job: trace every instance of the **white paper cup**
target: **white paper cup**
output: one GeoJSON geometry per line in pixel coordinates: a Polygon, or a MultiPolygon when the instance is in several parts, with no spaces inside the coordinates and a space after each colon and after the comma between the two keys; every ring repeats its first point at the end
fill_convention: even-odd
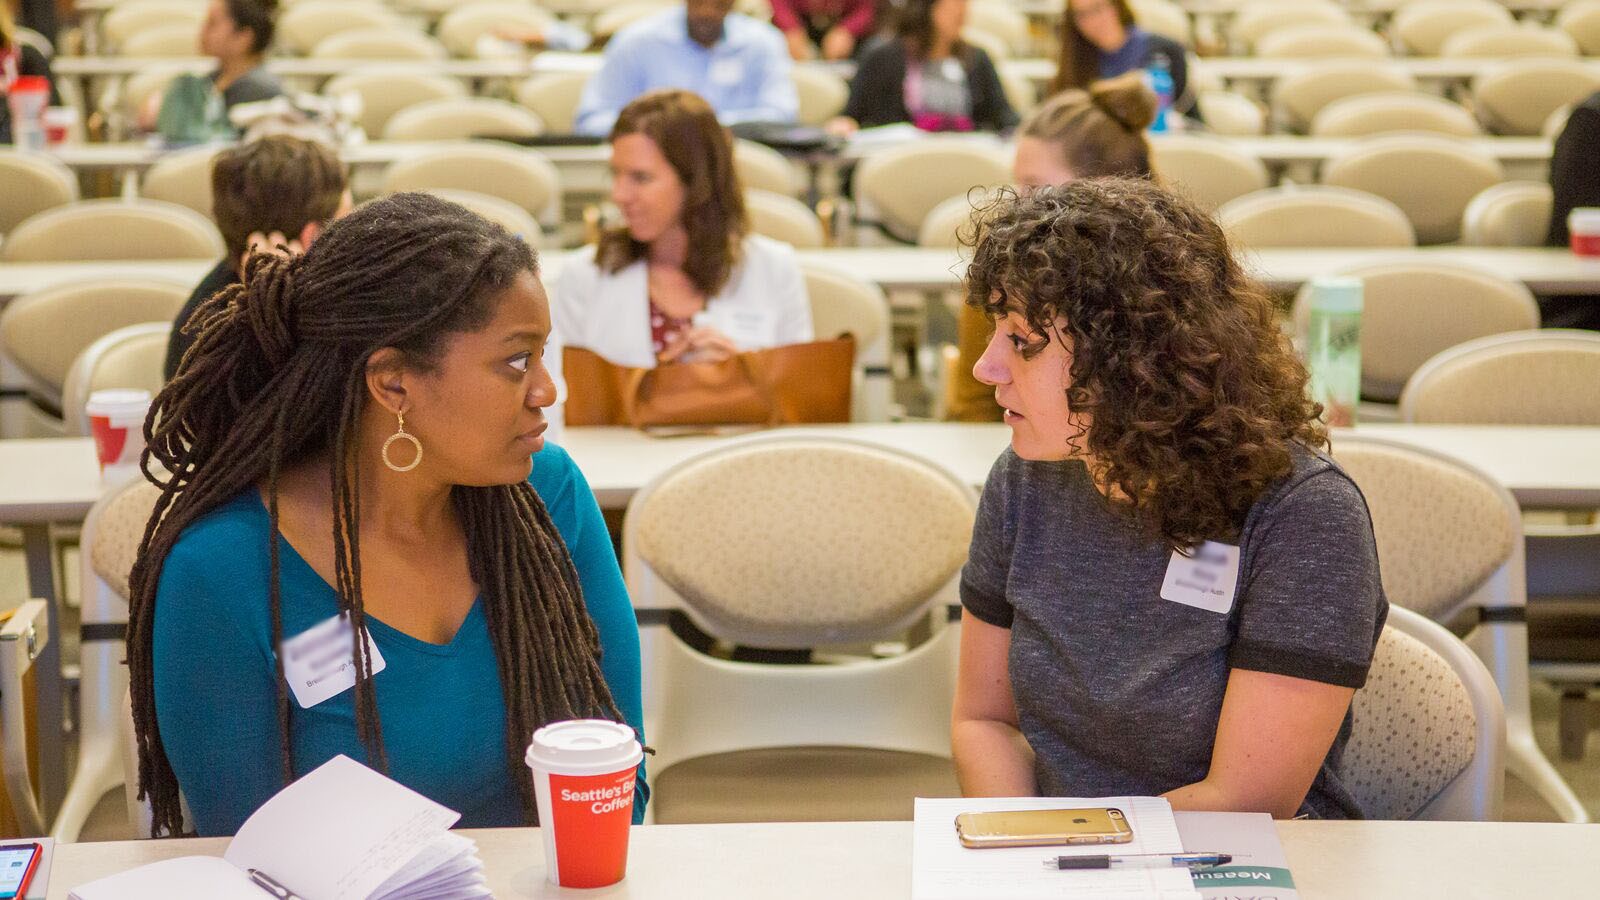
{"type": "Polygon", "coordinates": [[[1575,254],[1588,257],[1600,257],[1600,207],[1581,207],[1570,210],[1568,217],[1569,237],[1570,247],[1575,254]]]}
{"type": "Polygon", "coordinates": [[[151,392],[140,389],[113,389],[92,392],[85,408],[104,484],[116,484],[131,478],[138,470],[138,460],[144,447],[143,426],[152,401],[151,392]]]}
{"type": "Polygon", "coordinates": [[[625,876],[628,841],[632,823],[637,766],[644,755],[631,727],[606,720],[584,719],[555,722],[536,731],[524,757],[532,772],[545,851],[548,881],[563,887],[583,888],[600,887],[617,883],[625,876]]]}

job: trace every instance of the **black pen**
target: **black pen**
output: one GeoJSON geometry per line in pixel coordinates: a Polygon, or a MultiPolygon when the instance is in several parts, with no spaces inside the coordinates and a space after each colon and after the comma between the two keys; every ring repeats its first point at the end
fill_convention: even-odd
{"type": "Polygon", "coordinates": [[[1232,855],[1220,853],[1186,853],[1182,854],[1149,854],[1060,856],[1047,859],[1042,863],[1046,868],[1063,870],[1072,869],[1107,869],[1125,867],[1207,867],[1224,865],[1232,861],[1232,855]]]}
{"type": "Polygon", "coordinates": [[[300,897],[272,878],[259,870],[251,868],[246,871],[252,882],[265,890],[278,900],[303,900],[300,897]]]}

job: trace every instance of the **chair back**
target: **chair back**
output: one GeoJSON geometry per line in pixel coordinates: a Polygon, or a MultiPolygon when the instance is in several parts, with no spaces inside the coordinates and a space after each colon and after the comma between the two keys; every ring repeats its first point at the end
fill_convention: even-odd
{"type": "Polygon", "coordinates": [[[1174,134],[1160,137],[1151,142],[1151,164],[1156,174],[1165,185],[1188,197],[1210,213],[1230,200],[1267,187],[1270,183],[1269,174],[1261,161],[1225,139],[1203,135],[1174,134]]]}
{"type": "Polygon", "coordinates": [[[533,137],[545,132],[544,123],[531,111],[510,101],[480,97],[467,97],[423,101],[396,112],[385,125],[382,139],[392,141],[432,141],[465,140],[480,137],[533,137]]]}
{"type": "Polygon", "coordinates": [[[1490,336],[1454,345],[1433,356],[1413,374],[1401,398],[1401,415],[1406,421],[1440,423],[1600,426],[1600,393],[1593,389],[1600,381],[1600,334],[1583,330],[1559,329],[1534,329],[1490,336]]]}
{"type": "Polygon", "coordinates": [[[504,199],[474,191],[438,188],[426,190],[430,194],[458,204],[487,220],[501,226],[536,249],[543,245],[543,237],[541,225],[525,210],[516,204],[504,199]]]}
{"type": "Polygon", "coordinates": [[[0,194],[7,198],[0,208],[0,235],[4,235],[26,219],[40,212],[69,204],[78,200],[79,192],[76,178],[66,166],[48,155],[18,151],[0,147],[0,194]]]}
{"type": "Polygon", "coordinates": [[[1491,674],[1469,648],[1446,629],[1404,608],[1393,607],[1376,649],[1366,685],[1352,698],[1353,726],[1340,763],[1343,778],[1368,818],[1462,821],[1499,821],[1502,807],[1506,729],[1504,711],[1491,674]]]}
{"type": "Polygon", "coordinates": [[[125,41],[137,33],[154,28],[182,25],[188,27],[192,43],[197,42],[197,36],[206,13],[206,6],[193,0],[123,0],[109,7],[100,21],[101,34],[110,48],[119,50],[125,41]]]}
{"type": "Polygon", "coordinates": [[[549,14],[533,5],[499,0],[486,0],[486,2],[471,2],[451,10],[440,19],[437,29],[437,38],[452,56],[467,58],[478,56],[478,40],[495,29],[509,26],[529,30],[544,30],[553,19],[549,14]]]}
{"type": "Polygon", "coordinates": [[[1312,120],[1309,131],[1311,135],[1321,137],[1360,137],[1393,132],[1427,132],[1459,137],[1474,137],[1482,135],[1482,129],[1470,110],[1459,104],[1440,97],[1414,92],[1360,94],[1334,101],[1323,107],[1312,120]]]}
{"type": "Polygon", "coordinates": [[[963,233],[970,230],[972,217],[975,211],[974,201],[981,203],[987,192],[975,190],[970,196],[966,194],[951,197],[939,203],[925,217],[918,234],[917,245],[923,247],[937,247],[956,248],[960,246],[963,233]]]}
{"type": "Polygon", "coordinates": [[[510,201],[528,212],[541,222],[553,222],[561,209],[560,177],[554,166],[537,151],[486,141],[474,141],[437,148],[391,164],[384,173],[380,191],[385,194],[407,191],[424,191],[439,188],[476,191],[510,201]]]}
{"type": "Polygon", "coordinates": [[[1576,40],[1564,31],[1546,27],[1519,23],[1503,24],[1484,25],[1458,31],[1446,40],[1440,51],[1442,57],[1465,58],[1504,58],[1537,57],[1571,58],[1580,55],[1576,40]]]}
{"type": "Polygon", "coordinates": [[[791,78],[794,84],[799,104],[798,120],[802,125],[821,126],[841,113],[848,99],[849,87],[846,81],[835,73],[818,67],[796,66],[791,69],[791,78]]]}
{"type": "Polygon", "coordinates": [[[1555,20],[1555,25],[1575,39],[1583,56],[1600,56],[1600,0],[1569,0],[1558,13],[1555,20]]]}
{"type": "Polygon", "coordinates": [[[59,262],[97,260],[168,259],[220,259],[225,253],[225,244],[215,225],[206,217],[185,207],[156,200],[85,200],[39,213],[15,227],[0,246],[0,262],[59,262]]]}
{"type": "Polygon", "coordinates": [[[573,133],[576,114],[585,87],[592,75],[588,72],[557,72],[537,75],[523,82],[516,91],[517,102],[535,113],[552,133],[563,134],[573,133]]]}
{"type": "Polygon", "coordinates": [[[656,15],[671,5],[660,0],[639,0],[635,2],[612,2],[595,14],[590,21],[590,31],[596,42],[605,42],[617,33],[630,25],[656,15]]]}
{"type": "Polygon", "coordinates": [[[3,769],[6,790],[17,833],[24,835],[44,835],[46,826],[33,786],[29,735],[35,730],[30,727],[31,712],[26,681],[35,661],[49,643],[49,606],[44,600],[28,600],[7,614],[0,628],[0,750],[3,754],[3,769]]]}
{"type": "Polygon", "coordinates": [[[410,28],[377,27],[346,30],[333,34],[317,43],[308,55],[316,59],[352,59],[434,61],[445,59],[448,55],[442,44],[434,38],[410,28]]]}
{"type": "Polygon", "coordinates": [[[855,338],[856,349],[852,375],[852,421],[882,421],[885,416],[873,393],[867,389],[869,375],[876,373],[882,377],[888,371],[890,360],[889,302],[884,292],[878,285],[822,263],[808,261],[801,264],[812,317],[814,334],[820,339],[829,339],[848,332],[855,338]]]}
{"type": "Polygon", "coordinates": [[[927,215],[942,202],[953,197],[966,197],[974,187],[985,188],[1011,183],[1010,159],[999,147],[965,138],[947,137],[929,137],[870,154],[858,164],[853,180],[855,197],[870,204],[882,225],[892,237],[908,242],[915,240],[927,215]]]}
{"type": "Polygon", "coordinates": [[[1553,191],[1548,183],[1534,181],[1510,181],[1487,188],[1472,200],[1464,214],[1462,243],[1479,246],[1517,246],[1530,247],[1543,246],[1548,232],[1553,207],[1553,191]]]}
{"type": "Polygon", "coordinates": [[[1472,92],[1479,119],[1494,133],[1512,135],[1538,135],[1553,112],[1562,107],[1578,103],[1600,88],[1600,74],[1587,62],[1574,59],[1519,59],[1492,65],[1484,70],[1472,82],[1472,92]]]}
{"type": "Polygon", "coordinates": [[[1412,0],[1397,10],[1391,20],[1390,29],[1408,54],[1416,56],[1438,56],[1448,39],[1457,32],[1479,26],[1508,24],[1513,20],[1507,8],[1491,0],[1412,0]]]}
{"type": "Polygon", "coordinates": [[[1437,135],[1413,134],[1390,134],[1368,138],[1324,164],[1322,183],[1360,190],[1388,199],[1407,213],[1421,244],[1448,243],[1459,239],[1463,212],[1471,199],[1484,189],[1505,180],[1505,172],[1498,160],[1463,142],[1437,135]]]}
{"type": "Polygon", "coordinates": [[[1294,3],[1282,3],[1275,0],[1256,0],[1242,8],[1234,15],[1228,30],[1228,37],[1237,51],[1254,51],[1258,42],[1271,33],[1288,26],[1311,25],[1325,28],[1351,25],[1349,14],[1339,5],[1328,0],[1300,0],[1294,3]]]}
{"type": "Polygon", "coordinates": [[[280,50],[296,55],[307,55],[321,42],[332,36],[346,31],[379,29],[397,30],[406,26],[396,13],[385,5],[367,0],[299,0],[287,8],[278,18],[275,43],[280,50]]]}
{"type": "Polygon", "coordinates": [[[1383,59],[1392,55],[1388,43],[1372,30],[1354,25],[1340,26],[1313,23],[1287,26],[1270,31],[1256,42],[1254,55],[1265,58],[1302,59],[1383,59]]]}
{"type": "Polygon", "coordinates": [[[325,85],[323,93],[330,96],[355,94],[362,100],[362,111],[357,121],[369,136],[380,136],[389,120],[401,110],[427,101],[466,98],[467,90],[460,80],[443,75],[387,67],[375,69],[366,68],[336,76],[325,85]]]}
{"type": "Polygon", "coordinates": [[[150,168],[139,185],[140,196],[146,199],[172,203],[189,208],[210,219],[213,215],[212,168],[220,148],[213,146],[204,146],[174,152],[161,158],[150,168]]]}
{"type": "Polygon", "coordinates": [[[1033,37],[1026,17],[1014,6],[1004,0],[974,0],[968,5],[965,23],[967,28],[982,31],[999,40],[1006,50],[1005,57],[1020,57],[1028,55],[1032,48],[1033,37]]]}
{"type": "Polygon", "coordinates": [[[1415,247],[1415,233],[1404,212],[1388,200],[1362,192],[1326,186],[1298,186],[1288,185],[1254,192],[1227,202],[1217,212],[1216,219],[1234,242],[1246,247],[1415,247]]]}
{"type": "Polygon", "coordinates": [[[746,211],[749,217],[751,231],[803,249],[813,249],[823,247],[825,239],[821,221],[812,209],[793,197],[756,189],[748,189],[744,193],[746,211]]]}
{"type": "Polygon", "coordinates": [[[89,397],[96,391],[116,388],[143,389],[155,395],[163,384],[163,370],[168,344],[173,326],[171,322],[147,322],[120,328],[96,340],[75,359],[65,379],[62,392],[62,408],[66,434],[78,436],[90,436],[90,429],[85,410],[89,397]]]}
{"type": "Polygon", "coordinates": [[[122,41],[120,47],[120,54],[131,57],[162,58],[185,58],[195,56],[199,51],[197,28],[186,24],[167,24],[140,30],[122,41]]]}
{"type": "Polygon", "coordinates": [[[0,352],[32,380],[32,389],[48,407],[62,404],[62,390],[74,360],[100,338],[126,326],[152,322],[171,323],[190,294],[191,285],[155,279],[110,277],[58,285],[15,299],[0,314],[0,352]]]}
{"type": "Polygon", "coordinates": [[[736,139],[733,143],[733,163],[741,188],[762,190],[787,196],[797,196],[803,187],[799,173],[786,157],[771,147],[746,139],[736,139]]]}
{"type": "Polygon", "coordinates": [[[1205,90],[1197,93],[1196,102],[1209,129],[1215,134],[1228,137],[1239,136],[1258,136],[1265,133],[1267,125],[1265,109],[1256,101],[1232,91],[1205,90]]]}
{"type": "MultiPolygon", "coordinates": [[[[1412,374],[1435,353],[1473,338],[1538,327],[1539,313],[1536,301],[1524,285],[1489,271],[1458,264],[1400,262],[1353,268],[1339,274],[1361,279],[1364,285],[1361,344],[1362,396],[1370,400],[1393,403],[1412,374]]],[[[1292,315],[1302,331],[1309,319],[1310,285],[1297,292],[1292,315]]]]}
{"type": "Polygon", "coordinates": [[[1361,60],[1320,60],[1296,66],[1276,80],[1272,89],[1272,103],[1291,128],[1304,131],[1324,106],[1343,98],[1375,93],[1413,92],[1417,91],[1417,82],[1408,70],[1396,63],[1361,60]]]}
{"type": "Polygon", "coordinates": [[[1129,5],[1140,28],[1148,32],[1164,36],[1188,48],[1194,47],[1193,24],[1189,13],[1181,6],[1171,0],[1131,0],[1129,5]]]}

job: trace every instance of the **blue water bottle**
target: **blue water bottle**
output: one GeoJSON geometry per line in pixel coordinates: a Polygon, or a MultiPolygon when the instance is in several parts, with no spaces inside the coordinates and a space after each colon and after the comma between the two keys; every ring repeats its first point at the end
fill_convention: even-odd
{"type": "Polygon", "coordinates": [[[1324,406],[1323,420],[1330,426],[1347,427],[1355,424],[1361,385],[1361,317],[1364,304],[1363,283],[1356,278],[1316,278],[1311,285],[1309,324],[1306,343],[1306,352],[1312,399],[1324,406]]]}
{"type": "Polygon", "coordinates": [[[1149,130],[1156,133],[1161,133],[1169,130],[1168,116],[1174,99],[1174,81],[1170,71],[1169,61],[1163,56],[1158,55],[1151,62],[1147,75],[1150,88],[1158,99],[1157,112],[1149,130]]]}

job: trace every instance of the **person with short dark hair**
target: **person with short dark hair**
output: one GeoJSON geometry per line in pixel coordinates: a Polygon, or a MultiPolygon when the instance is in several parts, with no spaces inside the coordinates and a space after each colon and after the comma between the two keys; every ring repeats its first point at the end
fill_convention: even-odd
{"type": "MultiPolygon", "coordinates": [[[[1575,207],[1600,207],[1600,91],[1575,106],[1554,145],[1549,176],[1553,194],[1552,212],[1547,240],[1548,245],[1566,247],[1570,242],[1567,217],[1575,207]]],[[[1545,327],[1582,328],[1600,330],[1600,295],[1546,296],[1540,299],[1542,323],[1545,327]]]]}
{"type": "Polygon", "coordinates": [[[1360,818],[1363,812],[1340,761],[1352,728],[1351,699],[1365,682],[1387,613],[1371,519],[1360,489],[1329,455],[1321,405],[1308,399],[1308,373],[1283,334],[1272,298],[1236,261],[1221,227],[1194,204],[1143,179],[1097,178],[1000,197],[980,213],[966,281],[967,303],[984,309],[997,326],[974,374],[994,390],[1012,437],[986,481],[959,590],[964,608],[951,744],[962,791],[969,796],[1068,796],[1165,795],[1175,809],[1266,812],[1278,817],[1360,818]]]}
{"type": "Polygon", "coordinates": [[[272,99],[284,93],[279,79],[264,67],[265,55],[273,40],[278,0],[211,0],[200,30],[199,43],[202,53],[217,60],[217,68],[207,76],[178,76],[153,108],[144,109],[140,124],[149,131],[159,126],[165,137],[180,141],[207,139],[232,130],[225,113],[236,105],[272,99]],[[220,98],[220,106],[207,102],[213,92],[220,98]]]}
{"type": "Polygon", "coordinates": [[[213,214],[225,241],[226,254],[196,288],[178,314],[169,342],[164,369],[165,380],[171,380],[196,336],[189,322],[200,304],[225,287],[238,283],[247,254],[258,245],[279,246],[297,253],[309,248],[329,222],[349,212],[353,204],[343,166],[333,149],[319,143],[286,136],[271,136],[222,151],[212,165],[213,214]]]}
{"type": "Polygon", "coordinates": [[[927,131],[1006,131],[1017,124],[1018,117],[1007,98],[994,63],[984,50],[961,39],[969,0],[906,0],[896,16],[894,35],[863,52],[843,113],[827,126],[836,133],[847,134],[857,129],[907,122],[927,131]]]}

